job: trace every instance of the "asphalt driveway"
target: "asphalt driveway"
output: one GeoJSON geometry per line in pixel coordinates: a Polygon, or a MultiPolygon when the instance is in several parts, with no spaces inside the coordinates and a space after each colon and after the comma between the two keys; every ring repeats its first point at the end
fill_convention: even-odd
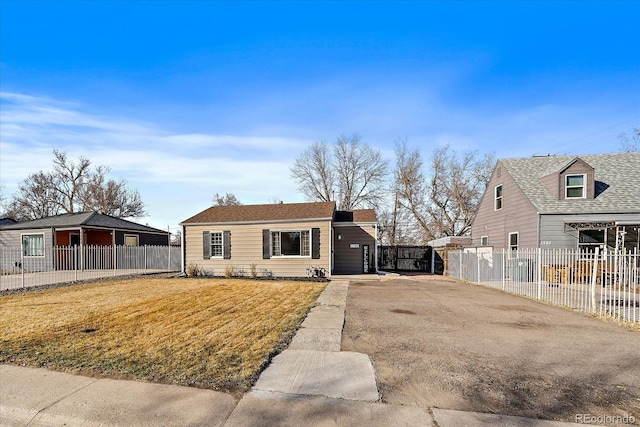
{"type": "Polygon", "coordinates": [[[640,425],[640,333],[609,322],[487,288],[432,278],[425,279],[402,278],[377,282],[352,282],[349,288],[341,350],[360,352],[370,355],[376,370],[376,379],[384,402],[428,408],[433,407],[577,422],[576,416],[633,416],[640,425]]]}

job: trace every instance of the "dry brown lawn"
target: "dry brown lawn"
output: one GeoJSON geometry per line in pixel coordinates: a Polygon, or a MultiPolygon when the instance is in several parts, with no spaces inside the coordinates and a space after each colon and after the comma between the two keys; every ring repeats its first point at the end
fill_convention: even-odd
{"type": "Polygon", "coordinates": [[[270,358],[285,347],[324,287],[325,283],[307,282],[206,279],[156,279],[127,280],[68,287],[0,297],[0,362],[44,367],[88,375],[133,379],[230,391],[244,391],[253,383],[270,358]]]}

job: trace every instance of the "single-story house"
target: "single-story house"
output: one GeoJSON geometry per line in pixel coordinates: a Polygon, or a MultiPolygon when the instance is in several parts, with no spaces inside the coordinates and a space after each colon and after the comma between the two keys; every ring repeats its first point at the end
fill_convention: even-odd
{"type": "Polygon", "coordinates": [[[498,160],[472,225],[472,246],[516,250],[522,248],[563,249],[577,249],[591,253],[597,246],[606,249],[640,249],[640,191],[635,183],[640,175],[640,152],[576,156],[549,156],[498,160]]]}
{"type": "MultiPolygon", "coordinates": [[[[59,251],[54,252],[47,249],[53,248],[98,246],[102,247],[160,245],[165,246],[169,244],[169,232],[97,212],[82,212],[65,214],[0,226],[0,248],[7,249],[21,248],[21,256],[27,270],[30,262],[38,264],[38,270],[47,269],[76,269],[78,260],[67,260],[69,252],[59,251]]],[[[103,256],[109,266],[104,262],[100,262],[100,268],[112,268],[113,256],[103,256]]],[[[85,265],[79,267],[84,268],[89,266],[88,259],[85,265]]]]}
{"type": "Polygon", "coordinates": [[[336,211],[336,202],[312,202],[305,203],[222,206],[211,207],[182,222],[183,249],[183,271],[187,270],[189,266],[196,266],[213,275],[222,275],[231,270],[249,275],[252,271],[260,275],[271,275],[279,277],[306,277],[311,275],[352,274],[377,272],[377,220],[374,210],[336,211]]]}

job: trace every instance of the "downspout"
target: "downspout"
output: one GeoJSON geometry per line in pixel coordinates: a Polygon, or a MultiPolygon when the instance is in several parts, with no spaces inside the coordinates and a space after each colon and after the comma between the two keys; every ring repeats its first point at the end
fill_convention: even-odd
{"type": "Polygon", "coordinates": [[[334,267],[334,250],[333,233],[334,229],[333,228],[333,219],[329,224],[329,244],[330,254],[329,252],[330,260],[330,270],[328,276],[331,277],[334,267]]]}
{"type": "Polygon", "coordinates": [[[537,248],[539,248],[541,247],[540,242],[540,235],[541,221],[541,217],[540,212],[536,212],[537,218],[537,228],[536,232],[537,234],[536,241],[537,239],[536,244],[537,248]]]}
{"type": "Polygon", "coordinates": [[[376,274],[379,274],[378,263],[378,227],[377,223],[374,225],[375,229],[375,238],[374,243],[375,241],[374,247],[375,267],[376,274]]]}
{"type": "Polygon", "coordinates": [[[84,272],[84,230],[81,226],[80,229],[79,237],[80,243],[80,270],[84,272]]]}
{"type": "Polygon", "coordinates": [[[116,233],[115,229],[111,229],[112,243],[112,248],[113,254],[112,258],[113,266],[112,265],[114,276],[116,276],[117,262],[117,250],[115,241],[115,237],[116,233]]]}
{"type": "Polygon", "coordinates": [[[185,228],[183,224],[180,224],[181,228],[181,272],[182,274],[186,274],[186,265],[185,267],[186,258],[185,254],[186,248],[185,240],[186,240],[185,232],[185,228]]]}

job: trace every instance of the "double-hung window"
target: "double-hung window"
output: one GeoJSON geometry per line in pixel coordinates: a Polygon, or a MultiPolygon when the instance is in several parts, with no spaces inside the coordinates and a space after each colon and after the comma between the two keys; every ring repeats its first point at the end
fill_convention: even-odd
{"type": "Polygon", "coordinates": [[[509,233],[509,249],[512,251],[517,251],[518,249],[519,233],[517,232],[511,232],[513,233],[509,233]]]}
{"type": "Polygon", "coordinates": [[[565,194],[567,199],[574,198],[585,198],[585,175],[580,174],[578,175],[567,175],[565,183],[566,183],[565,188],[566,193],[565,194]]]}
{"type": "Polygon", "coordinates": [[[22,245],[23,255],[29,257],[44,257],[44,234],[40,234],[28,234],[22,235],[22,245]]]}
{"type": "Polygon", "coordinates": [[[211,257],[223,257],[223,232],[211,232],[210,237],[211,235],[211,257]]]}
{"type": "Polygon", "coordinates": [[[299,256],[306,257],[310,256],[310,234],[309,230],[297,230],[293,231],[271,231],[272,245],[272,256],[299,256]]]}
{"type": "Polygon", "coordinates": [[[494,196],[495,202],[495,211],[500,210],[502,209],[503,195],[503,189],[502,185],[499,185],[495,187],[495,198],[494,196]]]}

